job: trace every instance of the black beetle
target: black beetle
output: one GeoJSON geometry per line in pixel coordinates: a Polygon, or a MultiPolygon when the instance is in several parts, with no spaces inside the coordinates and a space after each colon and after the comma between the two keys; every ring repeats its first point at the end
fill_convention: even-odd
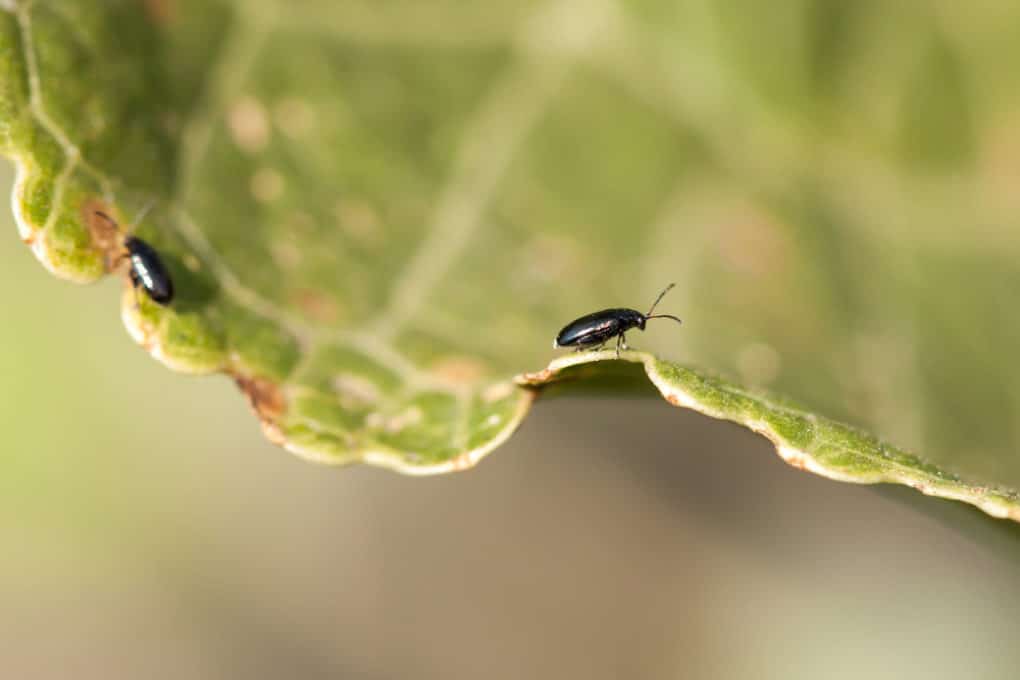
{"type": "Polygon", "coordinates": [[[682,324],[682,320],[669,314],[651,315],[655,308],[664,295],[676,285],[672,282],[658,296],[646,315],[636,310],[625,308],[606,309],[583,316],[566,325],[559,333],[553,343],[553,348],[574,347],[579,351],[590,349],[598,349],[613,337],[617,338],[615,357],[619,358],[621,346],[626,349],[625,331],[636,327],[643,331],[647,320],[655,318],[670,318],[682,324]]]}
{"type": "MultiPolygon", "coordinates": [[[[125,258],[129,260],[129,274],[133,285],[136,291],[140,287],[145,291],[149,298],[160,305],[168,305],[174,297],[174,289],[171,277],[161,258],[153,247],[146,242],[135,236],[129,235],[124,238],[123,245],[126,251],[126,255],[119,256],[118,260],[125,258]]],[[[94,213],[110,222],[113,226],[117,226],[116,221],[106,214],[98,210],[94,213]]],[[[148,211],[148,206],[143,213],[148,211]]]]}
{"type": "Polygon", "coordinates": [[[170,303],[174,296],[174,290],[171,278],[162,260],[156,251],[146,242],[135,236],[127,236],[124,241],[130,263],[130,276],[133,284],[136,289],[140,286],[153,301],[164,306],[170,303]]]}

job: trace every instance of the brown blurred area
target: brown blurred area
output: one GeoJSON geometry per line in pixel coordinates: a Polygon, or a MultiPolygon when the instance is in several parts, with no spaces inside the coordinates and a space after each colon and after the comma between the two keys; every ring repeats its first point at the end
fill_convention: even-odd
{"type": "Polygon", "coordinates": [[[264,441],[244,404],[224,378],[183,378],[154,363],[120,328],[115,280],[82,289],[50,278],[18,241],[8,213],[0,218],[0,381],[0,556],[0,678],[21,678],[785,678],[1011,677],[1020,657],[1013,644],[1019,591],[1014,532],[953,504],[831,482],[784,466],[763,440],[735,427],[651,401],[541,401],[519,434],[472,472],[419,480],[364,468],[330,469],[303,463],[264,441]]]}

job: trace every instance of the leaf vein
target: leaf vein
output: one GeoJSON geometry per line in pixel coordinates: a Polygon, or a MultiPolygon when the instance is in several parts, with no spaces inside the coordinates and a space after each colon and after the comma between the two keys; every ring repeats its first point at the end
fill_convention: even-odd
{"type": "Polygon", "coordinates": [[[541,68],[531,63],[514,65],[490,91],[467,128],[449,181],[438,202],[425,237],[403,273],[391,289],[389,300],[376,320],[368,324],[377,336],[388,339],[397,334],[403,325],[416,314],[435,286],[465,249],[519,147],[550,104],[565,79],[569,66],[565,61],[541,68]]]}

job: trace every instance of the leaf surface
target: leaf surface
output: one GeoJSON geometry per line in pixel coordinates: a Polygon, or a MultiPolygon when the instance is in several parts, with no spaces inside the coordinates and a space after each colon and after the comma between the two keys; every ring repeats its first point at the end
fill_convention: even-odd
{"type": "Polygon", "coordinates": [[[50,272],[82,283],[124,270],[119,258],[122,234],[133,231],[160,251],[178,288],[174,303],[164,309],[126,286],[121,305],[126,327],[154,356],[179,371],[232,374],[272,440],[305,457],[329,463],[364,461],[416,474],[467,468],[511,435],[540,390],[618,393],[636,385],[635,360],[669,401],[743,424],[771,438],[786,461],[842,481],[905,483],[935,495],[966,500],[997,516],[1016,515],[1019,364],[1008,360],[1020,336],[1009,293],[1020,286],[1020,242],[1010,148],[1016,148],[1012,78],[1019,10],[991,10],[956,18],[866,3],[849,11],[820,0],[789,3],[779,15],[754,3],[560,2],[470,6],[463,3],[161,0],[82,3],[0,2],[0,150],[19,167],[13,204],[22,237],[50,272]],[[563,323],[594,309],[623,306],[641,309],[671,280],[679,283],[660,309],[684,317],[683,329],[654,325],[628,341],[647,350],[610,363],[606,354],[584,353],[556,359],[544,373],[513,376],[548,362],[550,340],[563,323]],[[884,434],[926,461],[820,416],[816,411],[884,434]],[[810,410],[758,392],[759,386],[791,395],[810,410]]]}

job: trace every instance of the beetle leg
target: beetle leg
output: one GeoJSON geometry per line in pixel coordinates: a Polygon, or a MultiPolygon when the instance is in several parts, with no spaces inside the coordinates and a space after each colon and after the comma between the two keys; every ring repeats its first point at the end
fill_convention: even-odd
{"type": "Polygon", "coordinates": [[[624,350],[628,350],[630,349],[626,341],[625,334],[621,333],[622,349],[624,350]]]}
{"type": "Polygon", "coordinates": [[[617,336],[616,349],[616,359],[620,359],[620,353],[621,343],[623,339],[623,333],[621,333],[617,336]]]}

